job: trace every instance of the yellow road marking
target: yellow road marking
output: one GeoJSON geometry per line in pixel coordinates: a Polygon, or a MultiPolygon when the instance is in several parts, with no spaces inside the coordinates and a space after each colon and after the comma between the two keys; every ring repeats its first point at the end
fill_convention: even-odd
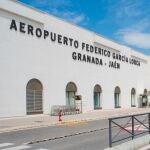
{"type": "Polygon", "coordinates": [[[61,126],[76,126],[80,125],[85,124],[88,122],[86,121],[71,121],[69,122],[62,122],[58,125],[61,126]]]}

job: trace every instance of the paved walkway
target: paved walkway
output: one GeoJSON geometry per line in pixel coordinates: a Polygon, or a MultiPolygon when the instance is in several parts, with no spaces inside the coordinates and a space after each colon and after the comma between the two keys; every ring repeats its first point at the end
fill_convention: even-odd
{"type": "MultiPolygon", "coordinates": [[[[60,124],[57,116],[43,115],[31,115],[29,116],[19,117],[5,118],[1,118],[0,121],[0,133],[5,132],[13,131],[18,130],[22,130],[30,128],[34,128],[51,126],[58,125],[60,124]]],[[[81,114],[64,116],[63,115],[62,120],[63,124],[65,122],[82,121],[86,121],[103,119],[107,119],[107,118],[120,116],[129,115],[133,114],[150,112],[150,108],[130,108],[128,109],[124,109],[106,110],[98,110],[85,113],[81,114]]]]}
{"type": "Polygon", "coordinates": [[[150,150],[150,145],[146,145],[146,146],[139,149],[137,150],[150,150]]]}

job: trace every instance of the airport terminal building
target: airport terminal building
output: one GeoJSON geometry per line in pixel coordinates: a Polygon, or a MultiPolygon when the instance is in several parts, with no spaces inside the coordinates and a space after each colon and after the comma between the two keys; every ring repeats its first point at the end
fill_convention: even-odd
{"type": "Polygon", "coordinates": [[[103,110],[110,109],[138,107],[142,104],[146,104],[145,97],[150,89],[150,57],[136,51],[130,48],[96,34],[92,32],[72,24],[23,4],[16,1],[8,0],[0,0],[0,66],[1,70],[0,87],[0,117],[24,116],[31,114],[50,114],[53,106],[66,106],[77,107],[77,105],[80,112],[94,111],[99,109],[103,110]],[[140,98],[141,94],[144,97],[140,98]]]}

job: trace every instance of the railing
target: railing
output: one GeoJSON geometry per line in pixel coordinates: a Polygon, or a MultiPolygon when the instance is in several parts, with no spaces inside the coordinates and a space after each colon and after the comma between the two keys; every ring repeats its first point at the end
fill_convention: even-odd
{"type": "Polygon", "coordinates": [[[81,111],[78,106],[73,106],[59,105],[53,105],[51,108],[51,115],[53,116],[57,116],[60,111],[61,111],[61,114],[64,115],[72,115],[81,113],[81,111]]]}
{"type": "Polygon", "coordinates": [[[116,143],[116,144],[120,142],[120,143],[124,141],[133,139],[138,136],[149,133],[150,135],[150,113],[146,113],[142,114],[139,114],[126,116],[111,118],[109,118],[109,147],[113,147],[111,146],[116,143]]]}

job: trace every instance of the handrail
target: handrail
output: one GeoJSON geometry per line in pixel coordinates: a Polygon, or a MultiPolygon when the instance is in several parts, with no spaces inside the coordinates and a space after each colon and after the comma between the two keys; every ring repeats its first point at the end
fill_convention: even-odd
{"type": "Polygon", "coordinates": [[[112,147],[112,144],[115,143],[129,139],[133,139],[132,140],[137,136],[141,135],[142,134],[149,133],[150,135],[150,113],[142,113],[140,114],[129,115],[123,116],[110,118],[108,119],[109,121],[109,147],[112,147]],[[129,136],[127,137],[123,137],[125,138],[120,137],[120,138],[116,140],[116,137],[119,136],[119,135],[121,131],[123,131],[127,134],[129,134],[129,136]],[[127,122],[123,122],[124,125],[121,125],[117,122],[115,121],[121,121],[121,119],[125,119],[126,118],[130,118],[128,119],[132,122],[130,124],[129,121],[126,123],[127,122]],[[137,128],[134,127],[137,126],[138,126],[138,128],[142,126],[145,127],[146,131],[144,131],[140,133],[135,133],[137,132],[137,128]],[[113,137],[112,131],[116,131],[111,129],[114,128],[114,125],[120,129],[118,133],[113,137]],[[145,114],[146,118],[144,118],[145,119],[141,121],[141,120],[137,118],[140,116],[144,116],[145,114]],[[127,123],[128,124],[132,125],[129,127],[131,128],[130,132],[127,128],[127,123]],[[146,119],[147,119],[146,125],[145,123],[146,119]],[[113,127],[112,125],[113,123],[113,127]]]}
{"type": "Polygon", "coordinates": [[[138,113],[140,114],[127,115],[123,116],[115,117],[108,118],[108,120],[113,119],[114,120],[115,119],[126,118],[134,116],[139,116],[147,114],[150,114],[148,113],[138,113]]]}

